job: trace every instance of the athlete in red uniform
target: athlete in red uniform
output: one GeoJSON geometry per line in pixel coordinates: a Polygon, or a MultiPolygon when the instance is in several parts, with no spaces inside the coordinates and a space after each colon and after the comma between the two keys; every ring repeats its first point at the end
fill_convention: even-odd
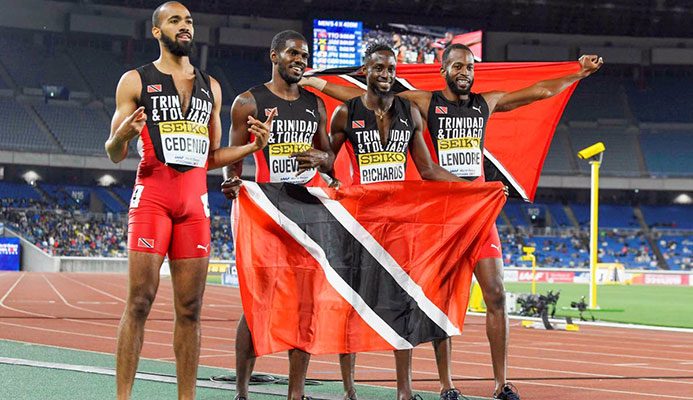
{"type": "MultiPolygon", "coordinates": [[[[273,64],[271,81],[253,88],[237,96],[231,108],[232,125],[229,139],[232,146],[242,146],[251,139],[253,132],[247,129],[244,121],[252,117],[276,113],[270,131],[268,145],[263,151],[254,153],[256,165],[256,181],[262,183],[277,183],[281,182],[313,186],[320,178],[317,172],[328,172],[332,170],[334,158],[326,132],[326,111],[322,99],[298,86],[307,65],[309,54],[307,40],[296,31],[282,31],[272,39],[270,58],[273,64]]],[[[250,331],[246,319],[242,315],[237,329],[236,340],[236,399],[247,399],[249,382],[256,358],[250,331]]],[[[310,355],[298,349],[289,350],[290,372],[288,398],[296,400],[304,398],[304,383],[310,355]]],[[[241,185],[242,161],[225,168],[226,179],[222,185],[222,192],[230,199],[235,198],[241,185]]]]}
{"type": "MultiPolygon", "coordinates": [[[[447,84],[444,90],[436,92],[413,90],[402,92],[397,95],[410,101],[421,113],[435,147],[434,160],[456,175],[466,179],[483,179],[483,142],[486,123],[491,113],[508,111],[558,94],[580,79],[584,78],[597,71],[604,62],[601,58],[592,55],[580,57],[581,71],[560,78],[542,81],[523,89],[513,92],[492,91],[479,94],[471,92],[474,79],[474,57],[470,49],[464,45],[453,44],[444,51],[441,74],[447,84]],[[474,163],[444,165],[442,147],[435,146],[438,140],[468,138],[475,145],[457,149],[457,155],[467,155],[455,159],[474,160],[474,163]],[[454,132],[454,137],[441,135],[440,119],[444,115],[452,118],[468,118],[481,119],[470,132],[454,132]]],[[[520,399],[514,387],[506,382],[506,373],[508,338],[508,328],[503,279],[503,265],[500,239],[495,224],[482,250],[475,269],[476,279],[480,284],[488,311],[486,320],[487,334],[490,344],[495,381],[494,399],[520,399]]],[[[460,395],[453,385],[450,370],[450,357],[451,345],[450,338],[433,342],[441,384],[441,399],[450,400],[458,399],[460,395]]],[[[302,80],[301,84],[313,87],[342,102],[365,93],[363,89],[338,85],[313,77],[302,80]]]]}
{"type": "Polygon", "coordinates": [[[194,399],[200,340],[200,314],[210,251],[210,226],[206,184],[206,170],[217,168],[238,160],[266,145],[273,112],[265,123],[249,118],[250,130],[256,138],[255,142],[241,146],[220,149],[220,124],[221,90],[218,82],[191,65],[189,60],[194,32],[192,18],[188,10],[180,3],[168,2],[159,6],[152,15],[152,35],[159,40],[161,54],[157,61],[124,73],[118,85],[116,95],[116,110],[112,120],[110,136],[105,145],[109,158],[116,163],[126,158],[129,142],[139,134],[140,162],[129,210],[128,243],[129,286],[126,306],[119,326],[116,359],[117,399],[129,399],[144,338],[144,325],[158,287],[160,267],[167,253],[169,258],[174,295],[175,322],[173,343],[176,359],[179,399],[194,399]]]}

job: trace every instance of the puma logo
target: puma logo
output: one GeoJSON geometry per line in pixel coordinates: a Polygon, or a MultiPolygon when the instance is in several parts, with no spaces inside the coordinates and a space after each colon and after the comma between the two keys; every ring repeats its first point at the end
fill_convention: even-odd
{"type": "Polygon", "coordinates": [[[205,93],[209,99],[210,97],[211,99],[210,93],[208,91],[203,88],[201,88],[201,91],[205,93]]]}
{"type": "Polygon", "coordinates": [[[493,248],[494,248],[499,251],[501,250],[500,247],[494,244],[489,245],[493,248]]]}
{"type": "Polygon", "coordinates": [[[404,120],[400,118],[400,121],[408,127],[408,120],[404,120]]]}
{"type": "Polygon", "coordinates": [[[209,253],[209,248],[210,244],[209,244],[205,246],[199,245],[198,243],[197,247],[198,249],[202,249],[205,250],[206,253],[209,253]]]}
{"type": "Polygon", "coordinates": [[[311,114],[314,118],[316,118],[315,111],[313,110],[306,109],[306,112],[311,114]]]}
{"type": "Polygon", "coordinates": [[[471,106],[473,107],[471,108],[477,111],[481,114],[482,114],[481,108],[480,106],[478,107],[471,106]]]}

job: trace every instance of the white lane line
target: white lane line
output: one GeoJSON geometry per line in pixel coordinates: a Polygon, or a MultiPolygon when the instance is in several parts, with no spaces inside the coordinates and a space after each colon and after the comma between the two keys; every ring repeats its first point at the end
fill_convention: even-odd
{"type": "Polygon", "coordinates": [[[38,317],[55,319],[56,317],[51,315],[36,313],[22,310],[7,306],[4,303],[5,300],[19,283],[25,276],[25,271],[20,276],[15,282],[4,296],[0,300],[0,306],[9,310],[29,315],[38,316],[38,317]]]}
{"type": "Polygon", "coordinates": [[[69,303],[66,299],[60,292],[50,281],[43,273],[42,276],[48,284],[59,297],[63,303],[69,307],[79,310],[88,312],[101,315],[105,315],[111,317],[120,317],[120,315],[94,310],[92,310],[82,307],[73,305],[69,303]]]}

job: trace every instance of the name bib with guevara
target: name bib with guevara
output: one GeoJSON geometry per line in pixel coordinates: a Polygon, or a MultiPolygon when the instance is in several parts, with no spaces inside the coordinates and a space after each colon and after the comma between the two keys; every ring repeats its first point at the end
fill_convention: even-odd
{"type": "Polygon", "coordinates": [[[360,96],[346,102],[348,109],[347,127],[345,131],[347,136],[347,151],[351,159],[353,170],[352,180],[354,184],[366,184],[391,181],[404,181],[405,175],[408,148],[413,136],[413,123],[411,117],[410,103],[406,100],[396,96],[391,107],[394,110],[387,141],[383,144],[378,128],[375,113],[365,107],[360,96]]]}
{"type": "Polygon", "coordinates": [[[429,134],[436,152],[438,164],[456,176],[467,179],[472,180],[483,175],[483,154],[485,131],[489,115],[488,106],[482,96],[471,92],[469,99],[459,103],[446,99],[441,91],[432,92],[427,121],[429,134]]]}
{"type": "Polygon", "coordinates": [[[142,79],[142,91],[140,97],[140,105],[144,105],[147,117],[146,126],[146,134],[141,134],[141,140],[150,140],[157,159],[168,166],[182,172],[195,168],[206,168],[210,147],[210,138],[209,123],[212,111],[214,99],[212,94],[209,76],[196,69],[192,93],[189,106],[184,116],[180,97],[171,76],[160,72],[152,63],[137,69],[142,79]]]}
{"type": "Polygon", "coordinates": [[[313,179],[317,172],[314,168],[300,174],[297,160],[290,155],[305,151],[313,147],[314,138],[319,126],[320,118],[316,96],[299,87],[299,98],[292,101],[285,100],[275,95],[263,84],[249,90],[256,102],[259,120],[264,121],[276,108],[276,113],[273,119],[267,146],[263,150],[254,153],[256,164],[256,182],[262,182],[304,184],[313,179]]]}

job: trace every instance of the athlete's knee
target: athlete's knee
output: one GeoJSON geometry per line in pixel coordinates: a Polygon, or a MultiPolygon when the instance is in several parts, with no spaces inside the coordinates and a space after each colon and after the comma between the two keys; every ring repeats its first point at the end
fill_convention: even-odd
{"type": "Polygon", "coordinates": [[[128,299],[126,311],[130,317],[135,319],[140,320],[146,319],[151,309],[155,296],[153,293],[143,293],[139,294],[133,295],[128,299]]]}
{"type": "Polygon", "coordinates": [[[180,301],[176,307],[176,314],[177,318],[182,319],[189,322],[198,322],[200,319],[201,310],[202,306],[202,299],[197,297],[191,297],[180,301]]]}
{"type": "Polygon", "coordinates": [[[486,288],[484,288],[483,293],[484,301],[488,309],[493,310],[505,310],[505,303],[506,303],[504,286],[502,282],[494,282],[494,284],[486,288]]]}

